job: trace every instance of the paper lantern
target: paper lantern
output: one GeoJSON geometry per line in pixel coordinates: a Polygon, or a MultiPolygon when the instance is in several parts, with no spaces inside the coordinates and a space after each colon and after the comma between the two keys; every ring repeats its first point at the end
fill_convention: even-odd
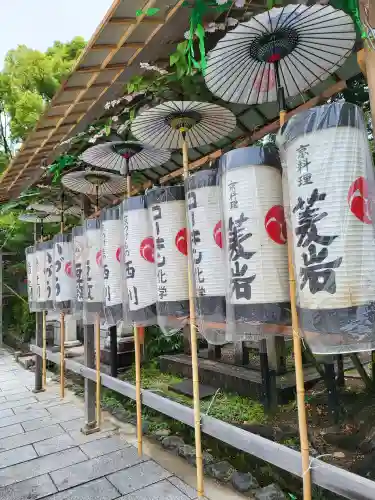
{"type": "Polygon", "coordinates": [[[226,259],[228,272],[227,287],[227,305],[228,331],[255,334],[261,331],[258,325],[265,323],[284,324],[289,321],[289,290],[286,228],[283,205],[281,167],[277,152],[274,148],[250,147],[234,150],[223,155],[220,164],[222,180],[226,259]]]}
{"type": "Polygon", "coordinates": [[[86,240],[84,228],[79,226],[73,228],[72,233],[73,243],[74,261],[74,271],[76,291],[75,292],[75,302],[73,306],[76,314],[81,314],[83,309],[84,293],[84,289],[86,262],[86,256],[85,252],[86,246],[86,240]]]}
{"type": "Polygon", "coordinates": [[[281,132],[278,139],[282,149],[283,161],[287,170],[297,287],[300,325],[314,353],[330,354],[375,349],[375,285],[375,246],[373,224],[374,176],[367,131],[361,111],[354,105],[347,103],[335,103],[311,109],[294,116],[281,132]]]}
{"type": "Polygon", "coordinates": [[[26,248],[26,259],[27,281],[28,299],[30,312],[34,312],[36,309],[36,268],[35,249],[34,245],[26,248]]]}
{"type": "Polygon", "coordinates": [[[152,225],[155,249],[157,297],[158,321],[165,325],[179,324],[181,320],[186,320],[189,316],[188,267],[187,255],[188,251],[186,224],[185,194],[183,186],[173,186],[169,187],[158,187],[151,190],[147,193],[147,204],[152,225]]]}
{"type": "Polygon", "coordinates": [[[195,286],[196,317],[199,331],[210,341],[217,343],[224,343],[224,326],[226,319],[226,285],[225,256],[223,247],[221,211],[221,190],[219,184],[217,169],[197,172],[189,177],[187,183],[187,203],[189,218],[189,226],[192,248],[192,258],[195,286]],[[213,328],[209,323],[220,323],[224,325],[220,335],[220,328],[213,328]]]}
{"type": "Polygon", "coordinates": [[[84,310],[88,313],[99,313],[103,311],[104,291],[104,279],[103,260],[102,249],[101,226],[101,222],[96,219],[89,219],[85,221],[86,257],[84,277],[84,310]]]}
{"type": "Polygon", "coordinates": [[[122,250],[123,240],[122,221],[120,217],[120,207],[118,206],[113,208],[109,208],[102,212],[102,234],[103,256],[104,285],[105,301],[105,315],[108,324],[115,324],[122,319],[123,314],[122,275],[121,263],[122,261],[122,250]]]}
{"type": "Polygon", "coordinates": [[[129,311],[130,320],[138,325],[149,325],[156,322],[156,270],[154,252],[154,244],[151,221],[149,217],[146,205],[146,199],[143,195],[125,199],[122,205],[123,219],[125,276],[128,295],[127,299],[129,311]]]}
{"type": "Polygon", "coordinates": [[[54,300],[55,308],[64,311],[70,311],[72,307],[72,303],[75,299],[76,289],[73,262],[73,249],[72,234],[57,234],[53,240],[53,256],[55,269],[54,278],[54,291],[55,289],[54,300]]]}
{"type": "Polygon", "coordinates": [[[35,247],[36,251],[35,255],[36,275],[36,300],[38,311],[53,309],[54,290],[53,289],[53,273],[54,269],[53,260],[53,242],[51,241],[41,243],[37,243],[35,247]]]}

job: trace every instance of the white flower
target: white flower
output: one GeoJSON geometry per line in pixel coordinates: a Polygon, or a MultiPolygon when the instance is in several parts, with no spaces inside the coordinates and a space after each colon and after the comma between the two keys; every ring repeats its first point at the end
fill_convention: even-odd
{"type": "Polygon", "coordinates": [[[215,22],[211,22],[205,27],[205,31],[208,33],[214,33],[217,29],[217,24],[215,22]]]}
{"type": "Polygon", "coordinates": [[[184,38],[188,40],[189,40],[191,36],[190,35],[190,30],[188,30],[184,32],[184,38]]]}
{"type": "Polygon", "coordinates": [[[216,2],[218,5],[222,5],[226,3],[227,3],[228,0],[216,0],[216,2]]]}
{"type": "Polygon", "coordinates": [[[225,23],[220,23],[218,24],[217,25],[217,29],[223,31],[227,28],[226,27],[225,23]]]}
{"type": "Polygon", "coordinates": [[[236,0],[235,2],[235,6],[239,8],[240,8],[244,7],[245,3],[245,0],[236,0]]]}
{"type": "Polygon", "coordinates": [[[118,122],[119,118],[118,116],[113,116],[112,118],[112,122],[118,122]]]}
{"type": "Polygon", "coordinates": [[[228,17],[227,21],[227,25],[228,27],[232,27],[237,25],[239,21],[236,19],[232,17],[228,17]]]}

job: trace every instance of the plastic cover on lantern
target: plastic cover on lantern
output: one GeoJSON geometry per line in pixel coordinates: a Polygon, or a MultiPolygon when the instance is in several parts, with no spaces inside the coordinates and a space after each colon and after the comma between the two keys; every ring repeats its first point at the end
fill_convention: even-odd
{"type": "Polygon", "coordinates": [[[84,284],[84,292],[83,317],[84,323],[89,324],[93,323],[98,314],[102,316],[104,312],[104,277],[101,228],[101,221],[97,219],[87,219],[84,224],[84,231],[85,237],[84,241],[86,246],[84,251],[85,255],[84,284]]]}
{"type": "Polygon", "coordinates": [[[226,287],[225,256],[223,248],[222,232],[221,187],[220,189],[217,167],[210,170],[202,170],[188,177],[186,184],[186,203],[191,245],[191,266],[193,278],[195,305],[195,315],[198,332],[211,344],[222,345],[226,342],[225,338],[226,328],[226,287]]]}
{"type": "Polygon", "coordinates": [[[151,222],[147,208],[145,196],[136,196],[124,200],[121,206],[122,218],[122,228],[124,252],[123,263],[123,280],[126,285],[126,292],[124,296],[124,311],[126,311],[129,322],[138,326],[149,326],[157,323],[156,302],[156,271],[153,234],[151,222]]]}
{"type": "Polygon", "coordinates": [[[294,116],[281,130],[277,139],[280,149],[288,192],[285,198],[289,200],[287,210],[292,238],[298,312],[300,331],[315,354],[337,354],[375,349],[375,273],[374,198],[375,188],[373,164],[365,121],[361,110],[353,104],[339,102],[314,108],[294,116]]]}
{"type": "Polygon", "coordinates": [[[122,279],[122,265],[123,227],[120,212],[120,206],[103,210],[101,215],[102,231],[102,251],[104,279],[104,314],[107,325],[117,325],[120,321],[124,321],[124,310],[123,305],[126,286],[122,279]]]}
{"type": "Polygon", "coordinates": [[[254,340],[271,335],[282,333],[290,323],[290,304],[288,270],[287,240],[283,201],[281,168],[279,156],[275,146],[268,146],[240,148],[224,154],[220,161],[220,180],[222,188],[223,231],[226,277],[227,301],[227,341],[254,340]]]}
{"type": "Polygon", "coordinates": [[[171,335],[177,332],[188,323],[190,314],[189,307],[188,262],[188,248],[186,222],[185,193],[184,186],[178,185],[167,187],[156,187],[147,192],[147,206],[152,226],[155,249],[156,277],[156,292],[158,324],[165,335],[171,335]]]}
{"type": "Polygon", "coordinates": [[[84,289],[86,266],[86,237],[84,227],[81,226],[77,226],[72,229],[73,257],[73,272],[75,284],[75,293],[72,310],[73,315],[77,319],[81,319],[83,315],[84,293],[84,289]]]}
{"type": "Polygon", "coordinates": [[[36,311],[42,311],[53,310],[54,290],[54,274],[53,251],[53,242],[51,241],[36,243],[35,248],[36,284],[36,311]]]}
{"type": "Polygon", "coordinates": [[[76,289],[73,260],[74,252],[73,247],[72,234],[68,233],[60,233],[55,236],[53,240],[54,283],[54,308],[59,311],[67,312],[71,312],[75,299],[76,289]]]}
{"type": "Polygon", "coordinates": [[[26,256],[27,285],[28,297],[29,308],[30,312],[34,312],[37,310],[36,299],[36,270],[35,249],[34,245],[26,248],[25,252],[26,256]]]}

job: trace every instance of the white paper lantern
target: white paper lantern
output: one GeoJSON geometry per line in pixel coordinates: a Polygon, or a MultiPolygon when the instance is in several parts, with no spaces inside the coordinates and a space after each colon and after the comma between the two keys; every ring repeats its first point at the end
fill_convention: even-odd
{"type": "Polygon", "coordinates": [[[124,253],[125,275],[128,294],[128,304],[131,321],[139,325],[153,324],[156,320],[156,270],[154,252],[154,242],[151,223],[146,206],[146,198],[143,196],[128,198],[122,203],[123,219],[124,243],[124,253]]]}
{"type": "Polygon", "coordinates": [[[89,219],[85,221],[86,258],[84,278],[85,282],[84,293],[85,310],[88,312],[95,312],[99,313],[102,311],[104,298],[104,279],[103,260],[102,249],[101,226],[101,222],[96,219],[89,219]]]}
{"type": "Polygon", "coordinates": [[[147,204],[152,225],[155,245],[157,300],[158,316],[164,318],[170,317],[173,323],[173,318],[187,318],[189,314],[188,269],[187,253],[188,247],[186,225],[185,193],[183,186],[153,188],[147,194],[147,204]]]}
{"type": "Polygon", "coordinates": [[[122,273],[121,264],[123,239],[122,222],[120,215],[120,207],[118,206],[113,208],[109,208],[102,213],[102,235],[103,257],[104,281],[105,303],[106,312],[105,310],[106,319],[108,324],[115,324],[122,319],[122,305],[123,301],[122,280],[122,273]]]}
{"type": "Polygon", "coordinates": [[[366,129],[361,111],[356,106],[346,103],[336,103],[311,109],[292,118],[280,134],[279,141],[287,170],[297,286],[300,325],[313,351],[321,354],[367,350],[375,348],[375,248],[372,207],[374,198],[374,185],[373,168],[366,129]]]}
{"type": "Polygon", "coordinates": [[[27,281],[28,299],[30,312],[36,311],[36,268],[35,249],[34,245],[26,248],[26,259],[27,281]]]}
{"type": "Polygon", "coordinates": [[[55,271],[54,276],[55,304],[55,308],[61,310],[70,310],[72,306],[72,301],[75,300],[76,289],[73,262],[73,249],[72,234],[57,234],[53,240],[54,248],[54,261],[55,271]]]}
{"type": "Polygon", "coordinates": [[[200,171],[190,176],[187,183],[187,203],[189,218],[189,227],[192,249],[192,259],[195,283],[196,313],[198,324],[202,321],[225,323],[225,307],[226,287],[225,256],[223,248],[221,210],[220,204],[221,192],[218,182],[218,174],[216,169],[200,171]]]}
{"type": "Polygon", "coordinates": [[[274,148],[251,147],[234,150],[223,155],[220,163],[222,179],[226,258],[227,266],[227,316],[231,331],[255,333],[249,326],[266,323],[277,324],[284,324],[289,321],[289,289],[286,232],[283,204],[281,171],[279,158],[274,148]]]}
{"type": "Polygon", "coordinates": [[[36,299],[38,310],[46,310],[53,309],[53,300],[54,296],[53,289],[53,245],[52,241],[50,242],[38,243],[36,246],[35,260],[36,272],[36,299]]]}
{"type": "Polygon", "coordinates": [[[73,242],[74,261],[75,291],[75,301],[74,308],[76,313],[81,312],[83,304],[84,298],[84,289],[86,262],[86,252],[85,254],[86,245],[85,241],[86,241],[84,229],[83,227],[78,226],[73,228],[72,232],[73,242]]]}

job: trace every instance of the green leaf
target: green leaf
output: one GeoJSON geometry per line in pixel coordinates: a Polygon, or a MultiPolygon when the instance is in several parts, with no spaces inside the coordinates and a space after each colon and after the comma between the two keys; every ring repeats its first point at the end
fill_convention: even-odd
{"type": "Polygon", "coordinates": [[[177,45],[177,49],[176,49],[178,53],[185,54],[185,53],[187,49],[188,42],[187,40],[183,42],[181,42],[177,45]]]}
{"type": "Polygon", "coordinates": [[[142,15],[143,14],[143,10],[139,9],[136,11],[136,17],[138,17],[142,15]]]}
{"type": "Polygon", "coordinates": [[[146,15],[151,17],[152,16],[156,15],[160,10],[160,8],[150,8],[146,11],[146,15]]]}
{"type": "Polygon", "coordinates": [[[178,52],[175,52],[170,55],[170,66],[174,66],[180,60],[181,56],[182,55],[178,52]]]}

